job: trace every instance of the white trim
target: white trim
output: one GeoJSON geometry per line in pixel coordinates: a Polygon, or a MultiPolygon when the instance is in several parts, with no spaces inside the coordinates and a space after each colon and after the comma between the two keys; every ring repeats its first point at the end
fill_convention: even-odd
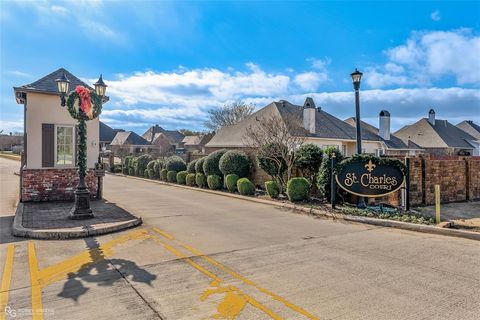
{"type": "Polygon", "coordinates": [[[76,135],[76,126],[71,124],[54,124],[54,167],[57,168],[76,168],[75,163],[75,157],[76,135]],[[72,128],[72,157],[73,163],[71,164],[57,164],[57,129],[59,127],[67,127],[72,128]]]}

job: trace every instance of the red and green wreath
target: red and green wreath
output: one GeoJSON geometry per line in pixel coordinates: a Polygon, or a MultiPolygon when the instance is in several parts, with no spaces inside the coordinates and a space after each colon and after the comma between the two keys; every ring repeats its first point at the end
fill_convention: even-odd
{"type": "Polygon", "coordinates": [[[102,101],[101,97],[96,94],[96,92],[85,87],[81,86],[77,86],[74,91],[70,93],[67,99],[67,109],[73,118],[79,120],[91,120],[97,118],[101,114],[102,108],[102,101]]]}

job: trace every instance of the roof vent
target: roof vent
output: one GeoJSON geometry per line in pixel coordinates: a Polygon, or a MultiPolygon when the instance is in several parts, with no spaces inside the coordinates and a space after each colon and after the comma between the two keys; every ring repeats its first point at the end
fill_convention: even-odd
{"type": "Polygon", "coordinates": [[[435,111],[432,109],[430,109],[429,113],[428,120],[431,125],[435,125],[435,111]]]}

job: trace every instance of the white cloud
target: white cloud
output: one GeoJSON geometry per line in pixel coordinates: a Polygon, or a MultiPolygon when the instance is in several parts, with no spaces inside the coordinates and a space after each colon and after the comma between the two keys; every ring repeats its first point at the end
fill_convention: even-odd
{"type": "Polygon", "coordinates": [[[441,15],[439,11],[437,10],[436,10],[432,12],[431,15],[430,14],[432,20],[435,21],[440,21],[441,19],[441,15]]]}
{"type": "Polygon", "coordinates": [[[328,66],[331,62],[331,59],[327,57],[323,57],[325,58],[310,58],[306,60],[312,63],[311,64],[313,68],[323,72],[326,72],[328,66]]]}
{"type": "Polygon", "coordinates": [[[51,11],[57,13],[62,14],[66,14],[68,11],[68,9],[62,6],[54,5],[53,4],[50,8],[51,11]]]}
{"type": "Polygon", "coordinates": [[[300,88],[306,91],[313,91],[317,90],[320,84],[320,83],[324,82],[328,80],[328,77],[326,73],[309,71],[311,72],[306,72],[298,74],[295,76],[294,81],[300,88]]]}
{"type": "Polygon", "coordinates": [[[4,130],[3,131],[3,134],[11,132],[23,132],[23,120],[0,120],[0,131],[4,130]]]}
{"type": "Polygon", "coordinates": [[[119,40],[122,38],[121,35],[106,25],[99,22],[94,21],[85,19],[79,21],[79,25],[85,34],[86,35],[94,40],[98,40],[98,38],[101,38],[115,40],[119,40]]]}
{"type": "Polygon", "coordinates": [[[458,85],[472,85],[477,86],[480,82],[480,60],[480,37],[469,29],[458,29],[460,30],[444,31],[414,32],[405,44],[390,49],[385,52],[389,61],[383,66],[373,67],[365,77],[367,84],[371,87],[383,87],[391,85],[404,85],[409,84],[413,85],[428,86],[445,77],[451,76],[458,85]]]}

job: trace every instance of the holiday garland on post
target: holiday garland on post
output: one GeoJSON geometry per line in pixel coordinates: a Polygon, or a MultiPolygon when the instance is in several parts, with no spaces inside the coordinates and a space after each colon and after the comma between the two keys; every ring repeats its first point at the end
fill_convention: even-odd
{"type": "Polygon", "coordinates": [[[96,94],[96,92],[82,86],[77,86],[69,95],[67,99],[67,109],[72,117],[78,121],[78,131],[77,135],[78,143],[78,150],[77,161],[79,174],[82,182],[84,177],[86,176],[87,168],[87,132],[86,121],[95,119],[101,114],[102,108],[102,98],[96,94]]]}

